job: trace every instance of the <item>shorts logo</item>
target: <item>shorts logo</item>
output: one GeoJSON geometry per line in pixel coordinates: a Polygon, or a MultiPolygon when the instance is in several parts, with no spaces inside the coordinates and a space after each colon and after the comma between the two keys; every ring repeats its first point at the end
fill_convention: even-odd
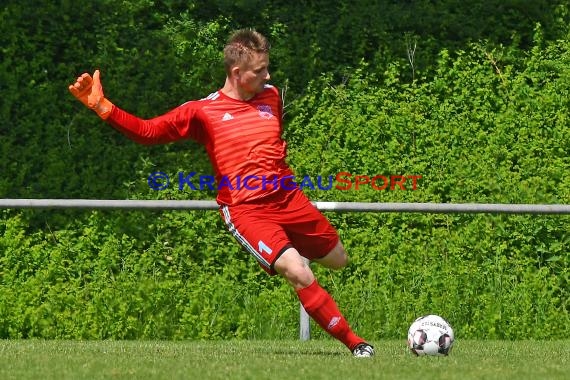
{"type": "Polygon", "coordinates": [[[270,255],[272,254],[272,249],[266,245],[263,241],[260,240],[258,243],[258,252],[261,253],[265,252],[270,255]]]}
{"type": "Polygon", "coordinates": [[[262,118],[267,119],[271,119],[273,116],[271,106],[267,105],[258,105],[257,108],[259,112],[259,116],[262,118]]]}

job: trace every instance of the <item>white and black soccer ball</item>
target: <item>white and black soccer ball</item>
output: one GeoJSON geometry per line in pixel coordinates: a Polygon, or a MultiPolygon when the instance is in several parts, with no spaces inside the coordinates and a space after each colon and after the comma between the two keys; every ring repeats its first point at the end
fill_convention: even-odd
{"type": "Polygon", "coordinates": [[[426,315],[416,319],[411,325],[408,331],[408,346],[413,353],[418,356],[422,356],[426,355],[433,356],[447,356],[450,352],[454,342],[454,332],[450,324],[443,318],[437,315],[426,315]]]}

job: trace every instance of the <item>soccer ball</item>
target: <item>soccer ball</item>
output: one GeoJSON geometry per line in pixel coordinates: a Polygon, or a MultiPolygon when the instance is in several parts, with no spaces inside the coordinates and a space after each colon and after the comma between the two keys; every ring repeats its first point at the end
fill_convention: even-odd
{"type": "Polygon", "coordinates": [[[454,333],[452,328],[446,320],[437,315],[427,315],[418,318],[412,323],[408,331],[408,346],[413,353],[417,356],[422,356],[426,355],[433,356],[447,356],[452,348],[454,341],[454,333]]]}

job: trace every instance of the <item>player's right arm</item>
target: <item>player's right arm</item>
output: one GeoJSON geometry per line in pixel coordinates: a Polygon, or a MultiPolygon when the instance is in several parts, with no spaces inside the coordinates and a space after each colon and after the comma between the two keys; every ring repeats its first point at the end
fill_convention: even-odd
{"type": "Polygon", "coordinates": [[[123,110],[111,103],[104,95],[99,70],[95,70],[93,77],[89,74],[85,73],[78,77],[75,83],[69,86],[70,93],[87,107],[97,113],[100,118],[106,121],[129,138],[141,144],[158,144],[171,142],[183,139],[192,138],[196,140],[201,140],[201,123],[197,114],[200,107],[194,106],[196,102],[189,102],[163,115],[147,120],[142,119],[123,110]]]}

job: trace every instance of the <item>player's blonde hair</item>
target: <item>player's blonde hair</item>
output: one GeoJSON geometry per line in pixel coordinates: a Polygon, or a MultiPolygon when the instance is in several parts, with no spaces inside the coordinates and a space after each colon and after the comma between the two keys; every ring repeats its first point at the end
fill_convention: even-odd
{"type": "Polygon", "coordinates": [[[250,58],[252,53],[269,53],[270,45],[267,39],[260,33],[252,29],[240,29],[233,33],[230,37],[224,49],[224,65],[226,73],[229,75],[232,67],[239,65],[246,61],[250,58]]]}

